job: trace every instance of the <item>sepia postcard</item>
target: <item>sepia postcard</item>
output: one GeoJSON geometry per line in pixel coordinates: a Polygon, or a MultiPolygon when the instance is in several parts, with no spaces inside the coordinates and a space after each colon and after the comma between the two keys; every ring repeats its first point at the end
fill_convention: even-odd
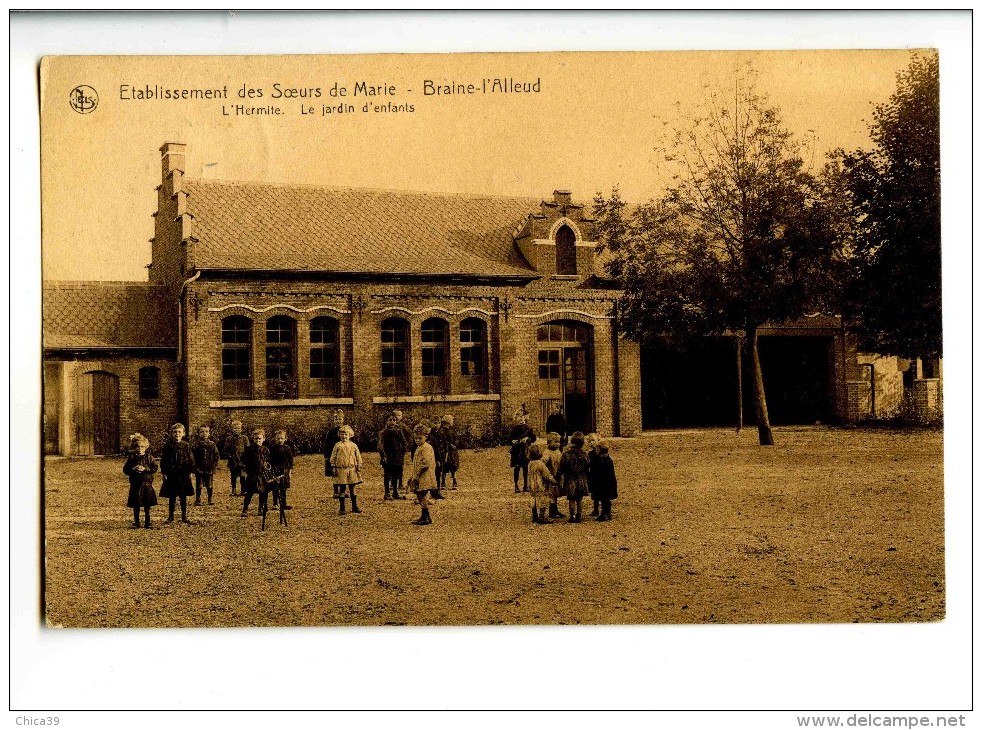
{"type": "Polygon", "coordinates": [[[871,50],[587,52],[236,56],[45,56],[39,65],[42,222],[41,621],[50,629],[373,627],[399,635],[398,627],[933,624],[947,619],[939,180],[911,178],[883,185],[896,137],[936,168],[940,143],[937,48],[871,50]],[[875,220],[879,206],[907,212],[903,236],[875,220]],[[915,246],[921,255],[914,267],[883,263],[883,245],[902,261],[915,246]]]}

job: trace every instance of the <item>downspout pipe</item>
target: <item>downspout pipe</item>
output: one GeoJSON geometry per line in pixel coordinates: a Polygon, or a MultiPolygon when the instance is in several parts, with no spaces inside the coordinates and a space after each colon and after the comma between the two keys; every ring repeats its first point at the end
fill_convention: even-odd
{"type": "MultiPolygon", "coordinates": [[[[185,406],[186,389],[185,387],[186,369],[185,365],[186,349],[184,345],[185,334],[184,319],[184,306],[183,299],[188,285],[200,278],[202,271],[197,271],[194,275],[183,281],[178,296],[178,348],[177,357],[178,379],[178,395],[177,399],[178,417],[178,422],[185,423],[187,419],[187,410],[185,406]]],[[[187,424],[188,429],[191,424],[187,424]]]]}
{"type": "Polygon", "coordinates": [[[193,276],[183,281],[178,297],[178,327],[179,331],[177,360],[179,365],[183,367],[185,354],[184,349],[184,334],[183,297],[186,291],[187,286],[200,278],[202,271],[197,271],[193,276]]]}

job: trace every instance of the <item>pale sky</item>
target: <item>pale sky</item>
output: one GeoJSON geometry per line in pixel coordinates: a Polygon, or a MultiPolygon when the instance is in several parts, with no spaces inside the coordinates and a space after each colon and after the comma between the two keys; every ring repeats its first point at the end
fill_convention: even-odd
{"type": "Polygon", "coordinates": [[[188,174],[211,178],[549,198],[553,189],[571,189],[577,202],[589,203],[595,193],[618,185],[629,203],[645,201],[658,193],[656,141],[663,122],[674,122],[691,111],[705,84],[725,82],[740,63],[750,60],[760,73],[759,86],[783,112],[788,128],[798,133],[813,132],[817,158],[830,149],[869,146],[867,127],[874,104],[885,102],[894,89],[896,73],[908,65],[910,51],[861,51],[580,53],[235,57],[58,57],[42,70],[43,276],[47,279],[146,279],[160,166],[158,149],[164,141],[188,142],[188,174]],[[540,84],[538,93],[423,95],[424,82],[479,85],[497,78],[540,84]],[[228,99],[187,101],[122,99],[121,87],[227,88],[228,99]],[[82,83],[98,90],[100,104],[92,113],[78,114],[68,104],[71,90],[82,83]],[[321,88],[321,98],[272,99],[275,83],[282,88],[321,88]],[[281,116],[236,116],[236,105],[281,107],[281,116]],[[413,112],[363,112],[364,102],[413,105],[413,112]],[[394,88],[394,94],[370,97],[354,94],[357,82],[394,88]],[[322,104],[353,103],[356,112],[322,116],[322,104]],[[241,87],[263,88],[263,98],[239,99],[241,87]],[[349,88],[345,99],[329,95],[335,83],[349,88]],[[302,115],[299,108],[309,103],[315,113],[302,115]]]}

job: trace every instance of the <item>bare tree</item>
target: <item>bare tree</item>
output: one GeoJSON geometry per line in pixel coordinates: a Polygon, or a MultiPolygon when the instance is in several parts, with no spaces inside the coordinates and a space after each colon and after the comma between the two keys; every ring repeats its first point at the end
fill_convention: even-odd
{"type": "Polygon", "coordinates": [[[808,171],[802,159],[803,145],[784,127],[779,112],[756,87],[751,72],[738,74],[727,97],[708,90],[702,112],[670,131],[664,169],[672,170],[669,189],[659,198],[629,212],[615,187],[609,198],[598,193],[594,206],[602,240],[612,255],[610,269],[626,289],[620,310],[627,333],[641,341],[669,333],[714,334],[745,332],[751,358],[756,419],[760,445],[773,445],[758,349],[758,331],[764,325],[784,322],[824,308],[835,291],[842,262],[839,211],[823,178],[808,171]]]}

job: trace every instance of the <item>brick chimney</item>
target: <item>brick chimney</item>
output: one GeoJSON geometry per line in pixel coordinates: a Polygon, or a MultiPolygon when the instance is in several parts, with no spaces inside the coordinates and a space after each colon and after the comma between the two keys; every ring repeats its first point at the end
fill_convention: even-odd
{"type": "Polygon", "coordinates": [[[181,179],[186,169],[186,144],[182,143],[166,142],[160,148],[161,155],[162,183],[167,188],[169,180],[171,183],[170,195],[181,189],[181,179]]]}
{"type": "Polygon", "coordinates": [[[150,270],[150,279],[152,283],[178,288],[187,266],[187,253],[184,246],[188,236],[187,193],[184,189],[183,180],[186,164],[186,143],[167,142],[160,147],[161,161],[161,183],[157,189],[158,198],[157,211],[153,214],[155,218],[155,233],[152,242],[152,264],[150,270]]]}

